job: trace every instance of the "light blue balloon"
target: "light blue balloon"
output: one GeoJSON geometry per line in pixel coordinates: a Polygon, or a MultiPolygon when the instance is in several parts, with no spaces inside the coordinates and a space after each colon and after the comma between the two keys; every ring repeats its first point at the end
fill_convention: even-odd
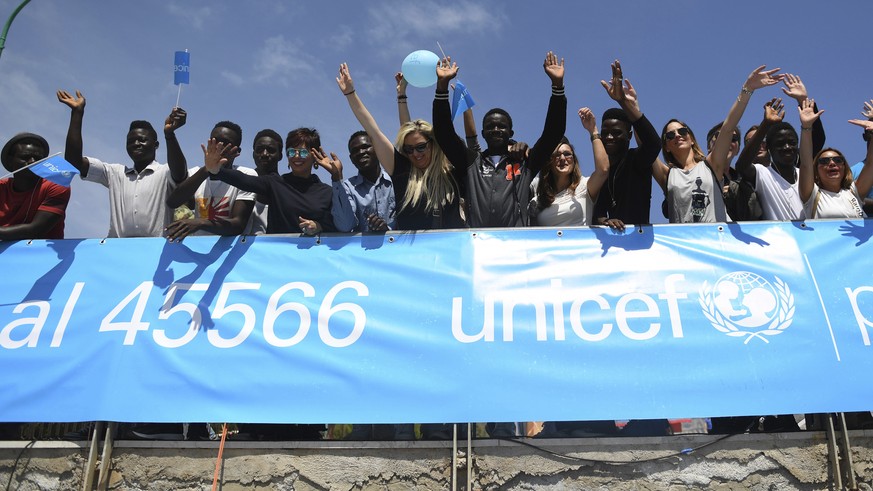
{"type": "Polygon", "coordinates": [[[427,50],[419,50],[409,54],[404,60],[401,68],[404,77],[410,85],[421,88],[429,87],[435,84],[437,80],[436,69],[439,58],[435,53],[427,50]]]}

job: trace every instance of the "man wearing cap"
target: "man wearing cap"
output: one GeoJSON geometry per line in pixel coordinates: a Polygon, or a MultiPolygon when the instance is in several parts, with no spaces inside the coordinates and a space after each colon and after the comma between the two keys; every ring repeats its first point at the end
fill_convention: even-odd
{"type": "Polygon", "coordinates": [[[3,166],[15,175],[5,179],[0,179],[0,240],[41,239],[64,239],[65,211],[70,198],[70,188],[53,183],[38,176],[25,167],[48,156],[49,152],[49,145],[43,137],[32,133],[19,133],[10,139],[4,146],[0,155],[3,166]]]}
{"type": "Polygon", "coordinates": [[[105,163],[95,158],[83,156],[82,126],[85,104],[85,99],[78,90],[75,97],[64,91],[57,91],[58,101],[71,108],[71,118],[66,141],[65,159],[80,171],[82,179],[101,184],[108,188],[110,197],[110,224],[108,237],[161,237],[173,217],[173,210],[164,204],[170,192],[187,177],[186,161],[175,135],[175,130],[185,124],[186,112],[180,108],[174,108],[166,120],[164,130],[167,147],[168,165],[160,164],[154,159],[159,145],[156,131],[148,121],[132,121],[127,136],[127,152],[134,164],[132,168],[121,164],[105,163]]]}

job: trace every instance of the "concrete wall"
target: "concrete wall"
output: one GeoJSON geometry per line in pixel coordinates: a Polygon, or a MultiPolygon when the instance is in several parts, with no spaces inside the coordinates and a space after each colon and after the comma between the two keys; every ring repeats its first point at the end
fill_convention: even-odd
{"type": "MultiPolygon", "coordinates": [[[[683,436],[648,438],[524,440],[540,449],[506,441],[474,440],[472,480],[474,490],[697,490],[832,490],[833,479],[824,432],[806,432],[790,434],[738,435],[721,440],[716,436],[683,436]],[[710,444],[683,455],[681,450],[710,444]]],[[[274,443],[256,442],[227,442],[222,475],[222,490],[443,490],[451,488],[452,442],[327,442],[274,443]]],[[[143,442],[119,441],[112,456],[110,490],[210,490],[217,452],[216,442],[143,442]]],[[[0,442],[0,490],[14,471],[9,489],[22,491],[81,490],[87,451],[86,443],[40,442],[26,448],[27,442],[0,442]]],[[[873,490],[873,431],[850,431],[855,474],[861,490],[873,490]]],[[[466,489],[466,460],[462,454],[458,464],[458,489],[466,489]]]]}

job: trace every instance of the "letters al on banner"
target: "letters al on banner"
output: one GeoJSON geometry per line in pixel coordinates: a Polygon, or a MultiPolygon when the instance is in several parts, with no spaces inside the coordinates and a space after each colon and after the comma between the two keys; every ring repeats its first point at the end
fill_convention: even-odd
{"type": "Polygon", "coordinates": [[[0,294],[0,421],[65,421],[412,422],[498,421],[655,418],[870,410],[873,383],[855,375],[873,370],[869,329],[873,326],[873,276],[862,259],[873,253],[867,221],[824,221],[799,224],[758,223],[737,225],[653,226],[620,234],[604,229],[538,229],[457,231],[356,236],[290,237],[190,237],[180,244],[158,239],[33,241],[0,244],[0,261],[10,283],[0,294]]]}

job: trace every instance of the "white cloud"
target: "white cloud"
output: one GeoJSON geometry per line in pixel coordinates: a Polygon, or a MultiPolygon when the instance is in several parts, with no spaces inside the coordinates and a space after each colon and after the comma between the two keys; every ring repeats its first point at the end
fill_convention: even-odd
{"type": "Polygon", "coordinates": [[[283,34],[266,39],[263,45],[253,56],[252,65],[249,76],[227,71],[222,72],[222,76],[231,83],[238,86],[250,82],[259,83],[270,82],[285,86],[290,82],[316,73],[317,59],[305,53],[300,44],[286,40],[283,34]]]}
{"type": "Polygon", "coordinates": [[[10,137],[18,132],[27,131],[39,133],[51,142],[63,141],[66,129],[66,122],[69,113],[62,111],[53,93],[49,94],[42,88],[37,80],[27,75],[25,70],[10,70],[0,78],[0,93],[6,94],[10,96],[0,100],[0,112],[4,115],[3,120],[0,124],[0,138],[3,144],[10,137]],[[61,124],[48,124],[56,120],[61,120],[61,124]]]}
{"type": "Polygon", "coordinates": [[[350,46],[353,41],[353,28],[346,26],[339,26],[339,32],[331,36],[327,39],[328,45],[335,50],[342,50],[350,46]]]}
{"type": "Polygon", "coordinates": [[[230,83],[235,86],[239,87],[245,85],[245,79],[241,76],[235,73],[226,71],[222,71],[220,75],[230,83]]]}
{"type": "Polygon", "coordinates": [[[427,0],[418,2],[390,3],[372,6],[369,10],[371,25],[369,32],[370,38],[383,44],[394,40],[394,47],[399,52],[408,51],[410,42],[397,42],[413,35],[419,38],[434,38],[459,33],[483,33],[497,31],[507,20],[496,4],[481,5],[465,1],[452,3],[427,0]]]}
{"type": "Polygon", "coordinates": [[[192,27],[197,30],[202,30],[207,22],[216,12],[214,8],[210,6],[193,7],[188,3],[179,4],[175,3],[170,3],[167,7],[169,13],[179,18],[192,27]]]}
{"type": "Polygon", "coordinates": [[[374,95],[379,94],[385,94],[389,90],[393,91],[395,84],[392,75],[389,88],[389,77],[386,77],[384,73],[380,73],[376,75],[368,71],[354,71],[353,75],[356,89],[361,90],[366,93],[374,95]]]}

